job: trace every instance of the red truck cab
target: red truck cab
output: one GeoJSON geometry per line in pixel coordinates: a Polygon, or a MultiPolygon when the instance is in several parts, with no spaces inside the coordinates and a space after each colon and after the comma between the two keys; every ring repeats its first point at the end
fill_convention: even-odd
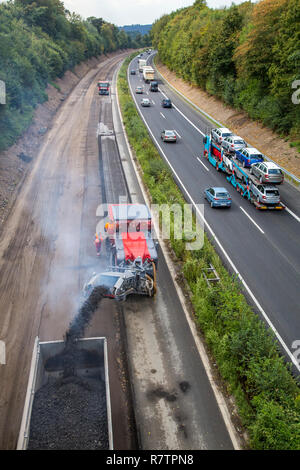
{"type": "Polygon", "coordinates": [[[115,265],[127,264],[140,257],[143,263],[153,263],[157,266],[158,259],[156,245],[153,240],[151,234],[152,223],[151,218],[151,214],[147,206],[142,204],[109,204],[108,211],[109,222],[106,224],[105,229],[109,236],[110,248],[112,256],[111,262],[115,265]]]}
{"type": "Polygon", "coordinates": [[[110,85],[108,81],[99,81],[97,87],[98,85],[98,89],[99,95],[109,95],[109,91],[110,85]]]}

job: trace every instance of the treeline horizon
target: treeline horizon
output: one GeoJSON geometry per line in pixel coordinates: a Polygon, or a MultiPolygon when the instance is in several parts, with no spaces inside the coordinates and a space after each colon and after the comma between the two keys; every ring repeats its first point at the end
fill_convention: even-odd
{"type": "Polygon", "coordinates": [[[247,1],[239,5],[233,5],[229,8],[212,9],[207,7],[205,0],[196,0],[192,6],[180,9],[168,15],[164,15],[154,23],[150,33],[153,47],[157,49],[160,61],[179,76],[220,99],[227,104],[247,112],[249,116],[294,141],[300,150],[300,104],[296,104],[292,101],[296,80],[300,80],[300,0],[263,0],[255,4],[247,1]]]}
{"type": "Polygon", "coordinates": [[[0,105],[0,150],[6,149],[15,142],[17,137],[21,135],[31,122],[35,107],[40,103],[47,100],[46,88],[47,84],[59,77],[63,76],[66,71],[72,69],[81,62],[92,57],[122,49],[143,47],[150,45],[148,36],[137,35],[133,37],[102,18],[90,17],[85,20],[81,16],[71,12],[65,8],[63,2],[59,0],[10,0],[0,4],[0,79],[6,84],[6,105],[0,105]]]}

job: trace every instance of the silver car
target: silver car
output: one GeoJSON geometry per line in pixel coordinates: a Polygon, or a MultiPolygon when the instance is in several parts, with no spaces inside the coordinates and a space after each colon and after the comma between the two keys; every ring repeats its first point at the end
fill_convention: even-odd
{"type": "Polygon", "coordinates": [[[231,131],[229,129],[225,128],[217,128],[211,130],[211,138],[220,144],[225,138],[230,136],[233,135],[231,131]]]}
{"type": "Polygon", "coordinates": [[[234,135],[227,137],[223,140],[221,144],[223,148],[229,152],[234,152],[237,150],[239,150],[247,147],[247,144],[241,137],[234,135]]]}
{"type": "Polygon", "coordinates": [[[261,163],[256,163],[252,165],[250,169],[250,173],[254,175],[258,178],[261,183],[268,183],[279,184],[283,183],[284,179],[284,175],[281,169],[277,165],[272,162],[267,162],[265,161],[261,163]]]}
{"type": "Polygon", "coordinates": [[[165,142],[175,142],[176,144],[177,138],[176,133],[172,130],[163,130],[161,133],[161,139],[165,142]]]}
{"type": "Polygon", "coordinates": [[[256,186],[253,184],[251,184],[251,190],[257,202],[262,203],[268,205],[268,204],[272,205],[279,204],[280,202],[280,195],[278,190],[275,186],[267,185],[263,185],[261,184],[256,186]]]}

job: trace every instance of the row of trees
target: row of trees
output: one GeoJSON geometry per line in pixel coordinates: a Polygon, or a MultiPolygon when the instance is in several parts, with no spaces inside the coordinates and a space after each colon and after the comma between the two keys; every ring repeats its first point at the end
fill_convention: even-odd
{"type": "Polygon", "coordinates": [[[140,47],[144,45],[144,40],[141,36],[135,37],[129,36],[114,25],[107,22],[100,18],[91,17],[84,21],[79,15],[65,9],[63,2],[59,0],[11,0],[0,5],[0,79],[6,83],[6,106],[0,105],[0,150],[5,148],[12,144],[17,136],[29,125],[36,104],[48,98],[45,93],[46,84],[57,77],[61,77],[67,69],[71,69],[77,64],[93,56],[121,49],[140,47]]]}
{"type": "Polygon", "coordinates": [[[154,23],[151,33],[154,47],[158,49],[160,59],[172,70],[185,79],[197,85],[236,108],[246,110],[251,118],[258,119],[268,126],[295,139],[300,139],[300,105],[292,102],[292,94],[296,91],[291,87],[297,85],[296,80],[300,80],[300,0],[263,0],[255,4],[248,1],[238,6],[214,10],[207,7],[205,0],[196,0],[193,6],[165,15],[154,23]]]}

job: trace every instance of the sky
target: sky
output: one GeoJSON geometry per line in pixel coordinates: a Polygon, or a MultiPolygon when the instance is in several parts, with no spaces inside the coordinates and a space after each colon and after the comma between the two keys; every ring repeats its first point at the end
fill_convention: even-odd
{"type": "MultiPolygon", "coordinates": [[[[107,21],[119,26],[135,24],[151,24],[165,13],[169,13],[180,8],[192,5],[195,0],[62,0],[66,8],[73,12],[80,14],[84,18],[91,16],[100,17],[107,21]]],[[[232,5],[232,0],[207,0],[207,3],[210,8],[228,7],[232,5]]],[[[234,0],[234,4],[239,4],[247,0],[234,0]]],[[[0,0],[1,3],[7,0],[0,0]]]]}
{"type": "MultiPolygon", "coordinates": [[[[119,26],[135,24],[151,24],[165,13],[170,13],[176,9],[192,5],[195,0],[63,0],[66,8],[79,14],[85,18],[92,16],[101,17],[105,20],[119,26]]],[[[223,6],[230,6],[233,0],[207,0],[208,7],[217,8],[223,6]]],[[[241,3],[246,0],[234,0],[236,4],[241,3]]]]}

